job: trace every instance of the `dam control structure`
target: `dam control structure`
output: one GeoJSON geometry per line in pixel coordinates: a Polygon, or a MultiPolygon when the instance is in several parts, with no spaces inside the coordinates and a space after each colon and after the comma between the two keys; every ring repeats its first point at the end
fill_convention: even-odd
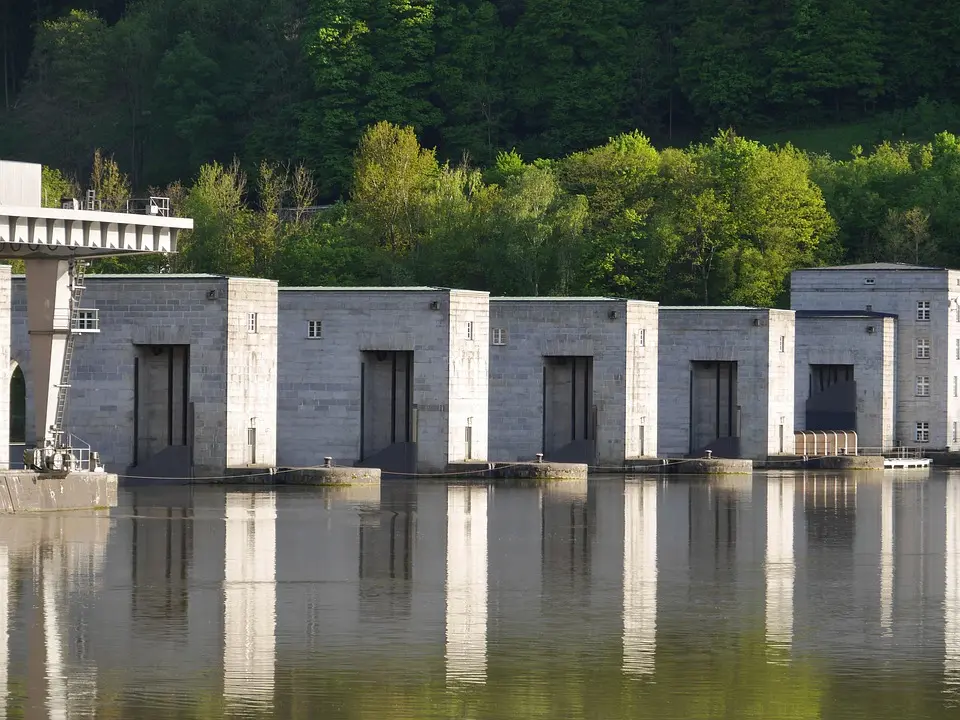
{"type": "MultiPolygon", "coordinates": [[[[104,211],[93,190],[82,199],[58,197],[59,207],[44,207],[41,164],[0,161],[0,259],[24,261],[31,371],[34,381],[34,414],[36,447],[24,451],[24,467],[29,471],[61,477],[65,474],[104,470],[95,449],[82,446],[66,425],[74,344],[78,334],[99,332],[98,312],[83,306],[84,270],[90,259],[148,253],[176,253],[178,231],[192,229],[193,220],[171,217],[169,198],[157,197],[128,201],[124,212],[104,211]]],[[[0,442],[0,453],[8,454],[7,442],[0,442]]],[[[9,352],[9,331],[5,340],[9,352]]]]}

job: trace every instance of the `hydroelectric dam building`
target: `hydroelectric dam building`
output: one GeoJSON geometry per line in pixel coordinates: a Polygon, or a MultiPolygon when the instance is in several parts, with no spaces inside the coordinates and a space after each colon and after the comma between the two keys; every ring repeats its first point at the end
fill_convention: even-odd
{"type": "Polygon", "coordinates": [[[489,298],[488,293],[444,288],[278,288],[274,281],[209,275],[83,275],[84,260],[103,256],[176,252],[176,234],[193,222],[169,216],[169,200],[152,197],[126,212],[102,212],[93,200],[64,199],[63,208],[41,208],[40,165],[0,162],[0,258],[24,260],[25,277],[0,265],[0,373],[10,388],[0,409],[0,469],[27,466],[41,474],[85,446],[89,467],[135,478],[217,478],[236,468],[317,466],[330,456],[335,464],[380,467],[390,473],[443,473],[451,463],[548,459],[616,468],[633,460],[703,455],[762,459],[809,451],[803,433],[851,433],[875,455],[897,446],[960,451],[960,270],[884,263],[798,270],[791,277],[791,310],[744,307],[660,307],[657,303],[607,298],[489,298]]]}

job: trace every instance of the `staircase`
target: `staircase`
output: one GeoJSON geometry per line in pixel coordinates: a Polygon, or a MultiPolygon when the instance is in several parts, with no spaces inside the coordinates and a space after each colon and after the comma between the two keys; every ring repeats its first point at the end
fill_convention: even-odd
{"type": "Polygon", "coordinates": [[[68,403],[72,365],[76,336],[80,320],[79,312],[80,304],[85,286],[85,275],[86,263],[79,259],[71,259],[69,273],[71,294],[69,313],[70,323],[64,352],[64,356],[60,380],[57,386],[58,391],[54,422],[51,429],[56,447],[60,447],[65,433],[64,424],[68,403]]]}

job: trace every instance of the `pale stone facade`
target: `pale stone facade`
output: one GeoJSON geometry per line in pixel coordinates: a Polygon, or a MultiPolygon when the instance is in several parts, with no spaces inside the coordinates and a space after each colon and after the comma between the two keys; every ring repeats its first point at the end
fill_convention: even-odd
{"type": "Polygon", "coordinates": [[[939,449],[960,450],[960,339],[960,271],[889,263],[873,263],[827,268],[804,269],[793,272],[791,282],[791,307],[797,311],[852,310],[886,313],[896,316],[896,400],[894,444],[939,449]]]}
{"type": "Polygon", "coordinates": [[[319,466],[327,455],[340,465],[371,464],[390,470],[402,467],[422,473],[443,472],[449,462],[487,459],[487,397],[489,362],[489,298],[485,292],[422,287],[418,288],[285,288],[280,290],[279,432],[278,461],[284,466],[319,466]]]}
{"type": "Polygon", "coordinates": [[[491,298],[490,455],[493,460],[531,460],[541,451],[549,459],[574,460],[595,465],[621,466],[626,459],[655,455],[657,446],[657,391],[658,307],[657,303],[600,298],[491,298]]]}
{"type": "Polygon", "coordinates": [[[732,440],[713,449],[716,456],[735,454],[745,458],[762,459],[779,454],[792,454],[794,447],[794,354],[795,320],[793,311],[743,307],[659,307],[660,338],[659,369],[659,456],[680,457],[704,451],[717,439],[732,440]]]}
{"type": "MultiPolygon", "coordinates": [[[[100,453],[108,470],[136,476],[217,476],[229,467],[252,463],[274,466],[276,441],[277,287],[275,281],[205,275],[89,275],[82,304],[99,312],[100,331],[77,336],[66,427],[100,453]]],[[[19,276],[12,281],[12,358],[24,372],[27,390],[26,444],[34,444],[32,381],[29,363],[25,281],[19,276]]]]}
{"type": "Polygon", "coordinates": [[[810,428],[807,422],[807,403],[816,393],[817,367],[849,367],[855,385],[855,424],[858,446],[876,453],[895,444],[896,318],[890,315],[852,311],[796,311],[795,430],[844,430],[849,428],[839,426],[810,428]]]}

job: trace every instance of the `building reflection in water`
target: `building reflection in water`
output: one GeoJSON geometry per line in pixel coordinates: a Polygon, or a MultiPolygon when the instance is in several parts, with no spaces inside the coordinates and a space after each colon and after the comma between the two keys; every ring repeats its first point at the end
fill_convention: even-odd
{"type": "Polygon", "coordinates": [[[954,690],[960,690],[960,478],[951,474],[946,483],[945,573],[944,626],[944,640],[945,650],[944,667],[945,683],[954,690]]]}
{"type": "Polygon", "coordinates": [[[271,704],[274,699],[276,603],[276,492],[227,492],[226,497],[224,591],[224,696],[226,700],[271,704]]]}
{"type": "Polygon", "coordinates": [[[646,675],[654,673],[655,662],[657,605],[657,481],[627,482],[624,487],[623,606],[623,672],[632,675],[646,675]]]}
{"type": "Polygon", "coordinates": [[[27,717],[38,715],[53,720],[96,715],[97,669],[90,657],[89,609],[92,604],[85,596],[75,603],[69,597],[99,592],[106,547],[111,532],[108,512],[95,512],[88,515],[7,517],[0,528],[0,718],[7,717],[9,666],[11,652],[10,617],[16,614],[26,629],[25,636],[17,643],[27,656],[26,691],[29,705],[23,708],[27,717]],[[13,592],[13,576],[20,578],[20,592],[13,592]]]}
{"type": "Polygon", "coordinates": [[[892,477],[887,476],[881,481],[880,534],[880,625],[884,636],[889,636],[892,630],[894,571],[894,493],[892,477]]]}
{"type": "Polygon", "coordinates": [[[795,574],[794,527],[796,487],[794,478],[788,475],[771,475],[767,480],[765,581],[766,585],[766,641],[770,646],[788,649],[792,643],[794,616],[794,584],[795,574]]]}
{"type": "Polygon", "coordinates": [[[447,490],[446,622],[446,681],[485,683],[487,660],[487,497],[488,489],[484,487],[449,486],[447,490]]]}

